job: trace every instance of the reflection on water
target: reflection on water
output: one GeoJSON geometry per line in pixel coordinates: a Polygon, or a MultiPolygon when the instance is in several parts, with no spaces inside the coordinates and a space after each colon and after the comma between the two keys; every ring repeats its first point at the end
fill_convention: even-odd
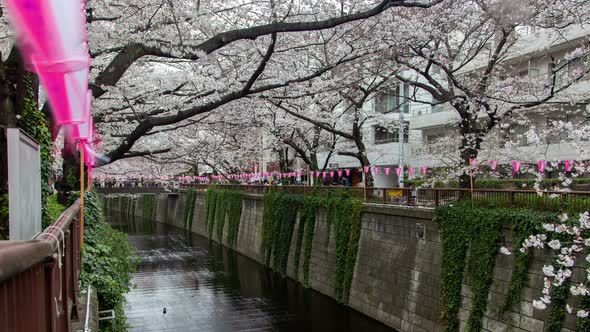
{"type": "Polygon", "coordinates": [[[127,296],[128,302],[126,312],[132,330],[149,331],[384,331],[393,331],[376,321],[346,307],[339,305],[332,299],[312,290],[304,289],[290,279],[282,278],[262,265],[195,234],[188,234],[178,228],[154,222],[133,221],[112,216],[113,224],[129,234],[129,239],[141,260],[133,280],[136,286],[127,296]]]}

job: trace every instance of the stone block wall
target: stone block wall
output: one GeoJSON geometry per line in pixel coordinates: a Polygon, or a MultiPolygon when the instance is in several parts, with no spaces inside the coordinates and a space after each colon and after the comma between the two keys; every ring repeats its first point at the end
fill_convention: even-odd
{"type": "MultiPolygon", "coordinates": [[[[378,205],[364,205],[362,213],[362,224],[356,263],[350,293],[349,306],[400,331],[444,331],[440,322],[441,248],[441,236],[439,228],[432,220],[432,210],[415,209],[378,205]]],[[[542,253],[535,256],[529,275],[529,286],[523,290],[521,304],[500,316],[496,310],[505,300],[514,257],[498,255],[494,272],[495,280],[490,290],[488,309],[482,321],[483,331],[543,331],[548,311],[533,310],[532,301],[540,296],[543,284],[542,265],[547,263],[549,256],[542,253]]],[[[334,278],[336,265],[334,229],[328,229],[325,211],[319,210],[316,217],[309,272],[309,287],[334,298],[334,278]]],[[[261,250],[263,210],[262,196],[246,195],[242,203],[242,210],[235,251],[263,264],[264,260],[261,250]]],[[[184,228],[184,210],[187,203],[185,194],[161,194],[157,198],[156,221],[184,228]]],[[[198,192],[195,199],[195,206],[191,232],[208,238],[205,193],[198,192]]],[[[298,275],[294,274],[294,260],[299,222],[294,227],[286,276],[299,281],[303,281],[303,247],[299,261],[298,275]]],[[[461,330],[465,330],[471,307],[470,281],[468,277],[463,281],[462,294],[462,304],[459,314],[461,330]]],[[[576,318],[569,314],[564,321],[562,332],[575,331],[576,318]]],[[[213,240],[227,245],[227,225],[226,221],[222,239],[217,238],[215,226],[213,230],[213,240]]],[[[510,248],[511,235],[509,230],[504,230],[504,240],[510,248]]],[[[136,215],[141,216],[141,199],[137,199],[136,215]]],[[[110,204],[110,209],[117,209],[121,204],[110,204]]]]}

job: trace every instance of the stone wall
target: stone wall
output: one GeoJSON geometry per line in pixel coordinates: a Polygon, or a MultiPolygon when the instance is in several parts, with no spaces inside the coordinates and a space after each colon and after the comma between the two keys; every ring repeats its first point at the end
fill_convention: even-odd
{"type": "MultiPolygon", "coordinates": [[[[432,210],[374,205],[363,206],[361,233],[349,301],[349,306],[400,331],[444,331],[440,318],[441,235],[439,228],[432,220],[432,210]]],[[[531,270],[529,287],[524,289],[521,304],[500,316],[493,310],[504,302],[511,274],[512,257],[499,255],[496,261],[495,280],[490,290],[488,311],[482,321],[484,331],[543,331],[548,311],[533,310],[532,300],[540,296],[543,282],[540,268],[548,257],[536,257],[531,270]]],[[[328,230],[325,211],[320,210],[317,215],[310,262],[309,287],[334,298],[335,247],[333,229],[328,230]]],[[[235,251],[264,264],[261,250],[263,209],[262,196],[248,195],[243,200],[241,217],[235,251]]],[[[186,203],[186,194],[158,194],[156,217],[157,221],[184,228],[183,214],[186,203]]],[[[191,231],[208,238],[205,194],[198,191],[195,201],[195,209],[191,231]]],[[[462,331],[469,316],[471,301],[469,281],[466,277],[462,291],[462,307],[459,313],[462,331]]],[[[298,275],[294,275],[293,261],[297,231],[300,223],[296,223],[293,234],[287,271],[288,277],[298,280],[303,280],[303,259],[299,260],[300,265],[298,275]]],[[[575,318],[568,314],[563,324],[565,332],[575,329],[575,318]]],[[[223,239],[218,239],[214,230],[212,239],[227,246],[227,225],[226,221],[223,239]]],[[[141,216],[141,199],[137,199],[136,215],[141,216]]],[[[109,209],[119,209],[121,204],[108,204],[109,209]]],[[[505,231],[505,241],[510,244],[510,233],[505,231]]]]}

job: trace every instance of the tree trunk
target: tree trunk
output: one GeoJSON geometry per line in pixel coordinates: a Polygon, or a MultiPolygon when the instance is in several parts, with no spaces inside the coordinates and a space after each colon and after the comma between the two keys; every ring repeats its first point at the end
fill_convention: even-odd
{"type": "MultiPolygon", "coordinates": [[[[461,119],[461,137],[462,135],[460,150],[460,154],[463,166],[471,167],[470,164],[470,160],[477,158],[481,146],[482,138],[482,133],[477,128],[477,122],[469,117],[461,119]]],[[[471,188],[471,182],[472,180],[470,174],[464,172],[459,178],[459,182],[460,188],[471,188]]],[[[473,181],[475,181],[475,177],[473,177],[473,181]]]]}

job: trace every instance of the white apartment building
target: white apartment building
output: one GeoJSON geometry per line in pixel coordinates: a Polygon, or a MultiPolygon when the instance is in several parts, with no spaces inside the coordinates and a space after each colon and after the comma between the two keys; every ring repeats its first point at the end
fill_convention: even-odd
{"type": "MultiPolygon", "coordinates": [[[[393,169],[401,164],[405,167],[416,167],[417,175],[421,166],[433,168],[459,164],[457,150],[461,137],[458,130],[459,114],[448,105],[432,106],[432,96],[424,90],[415,90],[409,85],[400,83],[397,89],[390,94],[380,94],[369,100],[364,107],[384,114],[383,119],[400,120],[400,116],[407,125],[401,142],[398,128],[387,131],[381,125],[384,121],[368,123],[363,126],[363,134],[371,166],[392,167],[392,172],[388,177],[381,171],[375,178],[375,187],[395,187],[399,183],[393,169]],[[415,101],[405,100],[411,93],[415,101]]],[[[590,159],[590,143],[585,132],[581,133],[581,140],[576,143],[568,139],[570,128],[548,132],[562,123],[571,122],[574,130],[590,124],[590,110],[587,106],[587,101],[590,97],[590,80],[586,77],[568,88],[563,95],[555,98],[545,106],[529,109],[523,113],[523,120],[516,121],[510,125],[491,133],[484,143],[479,155],[480,160],[498,159],[502,163],[509,163],[514,160],[535,163],[540,159],[549,160],[563,160],[568,159],[583,160],[590,159]]],[[[514,75],[549,81],[551,71],[554,65],[552,58],[559,64],[568,53],[582,45],[587,45],[590,37],[590,27],[571,26],[563,35],[556,36],[544,31],[527,31],[502,64],[514,71],[514,75]]],[[[360,167],[358,160],[348,156],[333,155],[329,163],[332,168],[360,167]]],[[[573,59],[564,71],[564,75],[584,69],[589,65],[586,55],[573,59]]],[[[472,67],[464,70],[466,75],[476,75],[484,69],[473,63],[472,67]]],[[[408,72],[403,75],[413,75],[408,72]]]]}

